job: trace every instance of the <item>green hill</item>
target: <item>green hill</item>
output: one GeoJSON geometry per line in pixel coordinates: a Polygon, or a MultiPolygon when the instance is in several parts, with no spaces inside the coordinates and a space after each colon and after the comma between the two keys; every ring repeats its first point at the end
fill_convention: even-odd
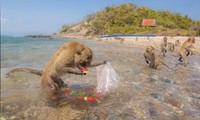
{"type": "MultiPolygon", "coordinates": [[[[82,35],[88,36],[95,35],[116,34],[147,34],[168,35],[173,35],[171,36],[180,35],[200,35],[200,21],[195,21],[190,18],[187,16],[183,16],[178,13],[172,13],[169,11],[155,11],[149,8],[142,6],[143,7],[138,7],[134,4],[122,4],[119,6],[114,6],[106,7],[105,9],[94,14],[88,15],[85,19],[85,21],[78,25],[82,28],[78,31],[81,31],[81,29],[85,31],[82,35]],[[156,19],[156,26],[154,27],[143,27],[142,24],[142,20],[145,19],[156,19]]],[[[71,29],[75,26],[69,26],[63,25],[62,31],[60,32],[67,33],[72,33],[75,31],[71,29]]]]}

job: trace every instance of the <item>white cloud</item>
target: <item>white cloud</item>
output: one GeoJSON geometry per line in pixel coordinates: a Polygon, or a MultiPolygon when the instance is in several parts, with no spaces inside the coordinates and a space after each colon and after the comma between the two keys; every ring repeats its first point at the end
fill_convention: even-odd
{"type": "Polygon", "coordinates": [[[8,21],[5,17],[4,19],[1,15],[0,22],[1,20],[1,24],[3,24],[8,21]]]}

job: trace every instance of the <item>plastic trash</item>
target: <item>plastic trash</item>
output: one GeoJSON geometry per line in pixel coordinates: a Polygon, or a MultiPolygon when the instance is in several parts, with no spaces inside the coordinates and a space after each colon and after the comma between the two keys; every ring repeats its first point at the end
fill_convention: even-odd
{"type": "Polygon", "coordinates": [[[103,96],[107,94],[113,89],[117,87],[118,87],[119,83],[119,79],[120,80],[118,75],[109,62],[107,62],[107,63],[96,67],[97,75],[97,82],[96,91],[99,95],[103,96]]]}

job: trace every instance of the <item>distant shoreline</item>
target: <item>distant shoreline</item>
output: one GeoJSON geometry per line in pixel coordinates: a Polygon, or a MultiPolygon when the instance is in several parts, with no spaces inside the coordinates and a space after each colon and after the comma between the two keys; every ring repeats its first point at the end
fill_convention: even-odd
{"type": "Polygon", "coordinates": [[[51,35],[43,35],[39,34],[41,35],[27,35],[23,37],[30,38],[51,38],[51,35]]]}

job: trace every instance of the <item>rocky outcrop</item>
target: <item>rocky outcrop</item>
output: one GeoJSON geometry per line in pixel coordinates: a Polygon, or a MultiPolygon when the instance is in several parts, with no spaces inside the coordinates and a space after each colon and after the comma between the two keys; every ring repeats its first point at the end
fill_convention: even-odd
{"type": "Polygon", "coordinates": [[[56,33],[51,36],[53,38],[80,38],[78,39],[82,38],[87,39],[92,39],[99,40],[99,36],[97,35],[93,35],[89,34],[90,32],[90,30],[86,27],[84,26],[88,24],[87,23],[81,22],[81,23],[74,25],[69,28],[64,32],[56,33]]]}

